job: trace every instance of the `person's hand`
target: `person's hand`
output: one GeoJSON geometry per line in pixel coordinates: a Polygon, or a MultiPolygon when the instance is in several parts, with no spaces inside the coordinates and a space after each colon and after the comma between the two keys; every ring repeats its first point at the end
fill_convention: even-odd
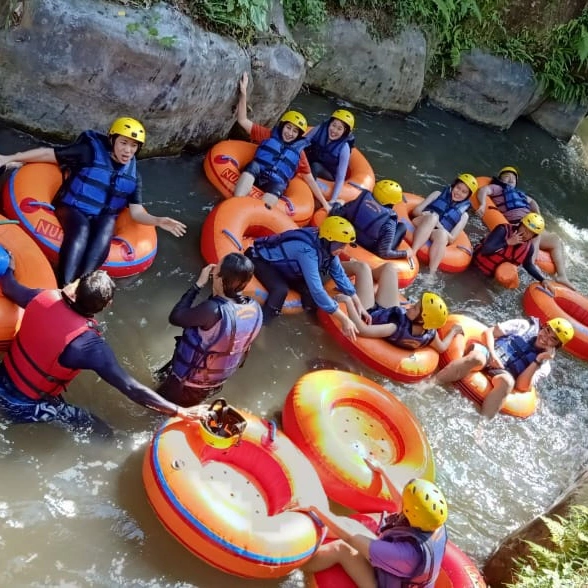
{"type": "Polygon", "coordinates": [[[209,264],[202,269],[198,278],[196,281],[196,287],[203,288],[211,277],[212,272],[216,266],[216,264],[209,264]]]}
{"type": "Polygon", "coordinates": [[[185,420],[202,420],[207,417],[210,408],[206,405],[201,404],[186,408],[178,406],[177,416],[185,420]]]}
{"type": "Polygon", "coordinates": [[[174,236],[179,237],[183,236],[186,232],[187,228],[185,224],[169,217],[159,217],[159,221],[158,226],[163,229],[173,234],[174,236]]]}
{"type": "Polygon", "coordinates": [[[359,309],[358,308],[360,316],[362,320],[365,324],[370,325],[372,324],[372,318],[368,311],[365,308],[361,307],[363,308],[359,309]]]}
{"type": "Polygon", "coordinates": [[[555,296],[556,293],[555,288],[552,281],[550,280],[544,280],[540,283],[545,289],[553,295],[555,296]]]}
{"type": "Polygon", "coordinates": [[[342,323],[342,331],[344,335],[352,341],[355,342],[359,333],[359,331],[357,327],[349,317],[345,317],[342,323]]]}
{"type": "Polygon", "coordinates": [[[326,201],[325,200],[325,204],[323,206],[324,210],[328,213],[330,213],[334,206],[338,204],[336,202],[332,202],[330,203],[326,201]]]}
{"type": "Polygon", "coordinates": [[[556,281],[561,284],[574,291],[578,290],[577,289],[567,278],[562,278],[558,277],[556,281]]]}
{"type": "Polygon", "coordinates": [[[377,473],[381,473],[383,472],[383,468],[381,464],[371,457],[364,457],[363,459],[367,466],[372,472],[377,473]]]}
{"type": "Polygon", "coordinates": [[[248,85],[248,73],[244,72],[239,82],[239,89],[242,94],[246,94],[248,85]]]}
{"type": "Polygon", "coordinates": [[[457,324],[453,326],[451,330],[453,331],[455,335],[464,335],[464,332],[462,326],[458,324],[457,324]]]}
{"type": "Polygon", "coordinates": [[[21,162],[15,161],[11,161],[11,156],[5,155],[7,156],[1,155],[0,156],[0,169],[4,167],[7,169],[17,168],[22,166],[23,164],[21,162]]]}
{"type": "Polygon", "coordinates": [[[486,206],[485,204],[481,206],[480,206],[476,212],[476,215],[481,218],[483,217],[486,211],[486,206]]]}
{"type": "Polygon", "coordinates": [[[509,245],[514,246],[519,244],[523,242],[522,236],[518,231],[513,233],[510,237],[506,239],[506,243],[509,245]]]}
{"type": "Polygon", "coordinates": [[[314,506],[312,505],[301,505],[298,498],[294,498],[284,507],[284,511],[292,511],[305,513],[309,513],[313,512],[314,506]]]}
{"type": "Polygon", "coordinates": [[[553,360],[555,356],[556,350],[554,347],[551,347],[546,350],[541,352],[542,353],[537,354],[536,358],[539,362],[550,361],[548,360],[553,360]]]}
{"type": "Polygon", "coordinates": [[[490,352],[490,355],[488,363],[488,367],[495,368],[499,368],[503,370],[504,366],[501,360],[496,356],[494,352],[490,352]]]}

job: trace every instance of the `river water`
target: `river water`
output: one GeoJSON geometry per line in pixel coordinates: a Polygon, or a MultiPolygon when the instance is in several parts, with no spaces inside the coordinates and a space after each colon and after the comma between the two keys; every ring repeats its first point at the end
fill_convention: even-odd
{"type": "MultiPolygon", "coordinates": [[[[214,570],[190,554],[165,531],[148,506],[141,479],[141,462],[145,448],[161,417],[127,400],[91,373],[85,373],[69,388],[69,399],[96,412],[116,428],[115,440],[98,441],[51,426],[16,426],[0,421],[1,486],[0,491],[0,586],[80,586],[269,587],[302,585],[300,573],[279,581],[239,580],[214,570]]],[[[280,409],[294,381],[314,366],[336,364],[381,382],[413,410],[427,432],[436,457],[438,481],[450,501],[449,537],[481,564],[504,536],[548,508],[588,460],[588,405],[586,364],[562,352],[557,358],[551,378],[541,386],[542,404],[537,414],[525,421],[502,416],[493,420],[480,447],[472,441],[478,414],[473,404],[454,390],[428,384],[404,385],[385,380],[336,347],[311,316],[282,317],[262,332],[243,369],[225,387],[225,396],[234,404],[270,416],[280,409]]],[[[524,120],[505,133],[484,129],[426,105],[407,118],[357,112],[357,141],[379,176],[397,179],[406,191],[427,194],[462,171],[486,176],[507,163],[521,168],[521,185],[538,200],[550,228],[564,239],[572,279],[583,292],[588,292],[588,223],[583,202],[588,191],[588,164],[578,139],[565,146],[524,120]]],[[[105,335],[125,367],[142,382],[151,382],[151,371],[169,359],[178,330],[168,325],[167,314],[201,268],[199,237],[202,221],[218,199],[202,172],[202,154],[141,161],[146,203],[150,212],[178,217],[188,223],[188,234],[180,241],[161,231],[158,256],[152,268],[143,275],[120,282],[114,305],[103,316],[105,335]]],[[[456,275],[440,273],[435,286],[454,310],[471,315],[488,324],[522,314],[521,291],[507,291],[468,272],[456,275]]],[[[294,103],[315,124],[340,104],[313,95],[300,95],[294,103]]],[[[37,145],[34,139],[0,128],[0,153],[37,145]]],[[[468,226],[475,242],[484,230],[476,218],[468,226]]],[[[427,280],[421,275],[406,293],[418,295],[427,280]]]]}

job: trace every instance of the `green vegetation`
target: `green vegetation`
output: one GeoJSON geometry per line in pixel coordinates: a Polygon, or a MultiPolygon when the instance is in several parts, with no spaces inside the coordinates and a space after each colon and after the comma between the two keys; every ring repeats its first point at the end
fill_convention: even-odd
{"type": "MultiPolygon", "coordinates": [[[[588,105],[588,8],[579,0],[562,3],[557,0],[536,0],[530,3],[522,0],[355,0],[282,0],[286,20],[289,25],[299,23],[318,27],[330,13],[363,19],[370,24],[370,30],[375,37],[390,36],[408,24],[416,24],[426,33],[428,44],[428,80],[450,76],[458,65],[462,54],[476,47],[511,60],[526,63],[532,66],[546,96],[567,103],[580,103],[588,105]]],[[[201,25],[208,29],[233,37],[243,43],[250,43],[257,35],[269,33],[268,16],[272,0],[165,0],[188,13],[201,25]]],[[[149,8],[155,0],[118,0],[122,3],[149,8]]]]}
{"type": "Polygon", "coordinates": [[[554,519],[542,517],[549,531],[553,549],[551,550],[536,544],[529,542],[530,554],[528,560],[515,560],[516,570],[515,583],[509,584],[510,588],[586,588],[588,575],[588,510],[586,506],[577,505],[571,507],[567,519],[559,516],[554,519]]]}

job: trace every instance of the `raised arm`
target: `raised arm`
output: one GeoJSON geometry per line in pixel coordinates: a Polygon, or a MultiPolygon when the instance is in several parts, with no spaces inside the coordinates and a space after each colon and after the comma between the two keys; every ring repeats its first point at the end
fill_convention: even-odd
{"type": "Polygon", "coordinates": [[[440,191],[434,191],[422,201],[419,205],[415,207],[411,213],[413,217],[421,215],[424,211],[426,207],[434,201],[441,193],[440,191]]]}
{"type": "Polygon", "coordinates": [[[244,72],[239,82],[239,97],[237,109],[237,121],[242,128],[250,135],[254,124],[248,117],[247,110],[247,99],[248,77],[247,72],[244,72]]]}

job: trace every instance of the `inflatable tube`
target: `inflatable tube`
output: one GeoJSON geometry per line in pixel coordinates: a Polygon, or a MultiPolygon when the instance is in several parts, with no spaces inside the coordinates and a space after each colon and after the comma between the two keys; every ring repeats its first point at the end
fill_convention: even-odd
{"type": "Polygon", "coordinates": [[[588,297],[555,282],[550,283],[555,291],[555,295],[535,281],[526,290],[523,297],[523,308],[528,315],[539,318],[542,324],[553,318],[559,317],[566,318],[574,328],[574,338],[562,348],[564,350],[581,359],[588,361],[588,297]]]}
{"type": "MultiPolygon", "coordinates": [[[[52,269],[46,257],[37,245],[20,227],[17,223],[0,216],[0,245],[13,254],[15,262],[14,275],[18,282],[29,288],[52,289],[57,288],[55,277],[52,269]]],[[[0,290],[0,351],[6,351],[19,328],[24,310],[6,298],[0,290]]]]}
{"type": "MultiPolygon", "coordinates": [[[[52,264],[56,265],[63,237],[63,232],[54,212],[51,202],[62,182],[62,175],[57,165],[46,163],[30,163],[12,172],[3,189],[3,204],[6,215],[10,218],[19,220],[23,229],[34,239],[52,264]]],[[[102,268],[112,276],[119,278],[131,276],[147,270],[153,263],[157,250],[157,236],[155,227],[138,224],[132,220],[128,209],[124,209],[118,216],[108,258],[102,268]]]]}
{"type": "MultiPolygon", "coordinates": [[[[334,316],[319,309],[317,315],[319,321],[336,342],[348,352],[371,368],[393,380],[403,382],[416,382],[431,375],[436,370],[439,360],[439,354],[430,345],[419,349],[409,350],[398,347],[381,338],[371,338],[358,336],[354,342],[343,334],[340,323],[334,316]]],[[[347,315],[345,304],[340,303],[339,308],[347,315]]]]}
{"type": "MultiPolygon", "coordinates": [[[[298,227],[291,218],[267,209],[261,201],[250,198],[231,198],[221,202],[209,213],[204,222],[201,235],[201,252],[207,263],[216,263],[225,255],[232,252],[238,252],[243,253],[252,243],[255,238],[284,232],[298,227]]],[[[260,304],[264,303],[267,297],[267,291],[254,276],[243,293],[256,299],[260,304]]],[[[303,310],[299,294],[291,289],[281,310],[285,314],[299,313],[303,310]]]]}
{"type": "MultiPolygon", "coordinates": [[[[452,314],[440,331],[440,336],[444,336],[454,324],[460,324],[465,334],[455,336],[447,351],[440,355],[440,364],[442,368],[451,361],[463,357],[466,348],[473,342],[481,342],[481,334],[487,327],[474,319],[461,315],[452,314]]],[[[526,418],[535,413],[538,405],[538,399],[536,391],[534,387],[526,391],[516,390],[508,396],[500,411],[502,413],[522,418],[526,418]]],[[[482,372],[475,372],[455,384],[464,395],[476,403],[481,405],[491,389],[491,383],[488,377],[482,372]]]]}
{"type": "MultiPolygon", "coordinates": [[[[468,235],[463,231],[461,231],[455,241],[447,246],[445,253],[438,269],[447,272],[456,273],[464,271],[469,265],[472,259],[473,249],[468,235]]],[[[415,228],[410,215],[413,209],[422,202],[424,198],[414,194],[404,193],[403,198],[405,202],[405,209],[396,204],[396,209],[399,217],[407,226],[406,240],[412,244],[415,228]],[[405,216],[401,216],[402,210],[406,211],[405,216]]],[[[429,250],[430,240],[417,251],[418,258],[425,263],[429,264],[429,250]]]]}
{"type": "Polygon", "coordinates": [[[296,498],[302,504],[318,503],[328,509],[328,502],[317,475],[309,462],[284,434],[275,430],[275,423],[267,423],[250,414],[242,414],[248,421],[239,444],[227,450],[216,449],[206,444],[199,432],[201,424],[173,418],[167,421],[156,433],[145,455],[143,466],[143,480],[149,501],[160,521],[175,538],[201,559],[227,573],[248,578],[273,578],[283,576],[303,564],[314,554],[322,539],[322,534],[309,516],[287,509],[296,498]]]}
{"type": "MultiPolygon", "coordinates": [[[[226,140],[218,143],[211,148],[204,159],[204,169],[206,176],[223,197],[229,199],[233,197],[235,187],[240,175],[240,171],[252,160],[258,145],[249,142],[236,140],[226,140]]],[[[276,207],[290,217],[300,226],[305,226],[309,222],[315,208],[314,197],[309,187],[300,176],[294,176],[285,192],[285,198],[280,199],[276,207]]],[[[244,201],[248,201],[251,198],[259,200],[263,197],[263,191],[254,186],[250,194],[244,201]]]]}
{"type": "MultiPolygon", "coordinates": [[[[375,184],[375,177],[374,172],[370,164],[366,158],[355,146],[351,151],[347,176],[337,199],[343,202],[348,202],[358,197],[362,190],[372,190],[375,184]]],[[[331,199],[334,182],[320,178],[316,178],[317,183],[328,200],[331,199]]]]}
{"type": "Polygon", "coordinates": [[[408,481],[416,477],[434,480],[435,470],[432,452],[424,432],[410,411],[388,391],[365,377],[337,370],[322,370],[309,373],[298,380],[286,398],[282,415],[284,431],[311,461],[318,473],[329,498],[348,508],[362,512],[400,509],[399,496],[392,496],[379,475],[372,472],[365,463],[364,457],[371,457],[382,465],[400,493],[408,481]]]}
{"type": "MultiPolygon", "coordinates": [[[[486,210],[482,220],[490,231],[500,224],[507,224],[509,223],[493,202],[491,197],[486,197],[486,210]]],[[[510,263],[500,264],[506,266],[512,266],[502,270],[505,276],[501,276],[498,269],[495,277],[502,285],[508,288],[516,288],[519,286],[518,275],[518,267],[510,263]],[[514,278],[513,270],[517,274],[514,278]]],[[[549,252],[544,250],[540,250],[537,255],[536,262],[537,266],[546,273],[551,274],[555,274],[555,266],[549,252]]],[[[488,185],[491,181],[491,177],[477,177],[479,188],[488,185]]],[[[473,210],[478,210],[479,204],[476,192],[471,198],[473,210]]]]}
{"type": "MultiPolygon", "coordinates": [[[[438,577],[434,588],[486,588],[486,583],[473,561],[452,542],[448,541],[438,577]]],[[[356,584],[350,579],[341,566],[337,565],[321,572],[311,575],[309,579],[309,588],[356,588],[356,584]]],[[[377,514],[368,515],[364,514],[351,516],[376,534],[381,515],[377,514]]],[[[327,539],[326,543],[333,539],[327,539]]]]}
{"type": "MultiPolygon", "coordinates": [[[[385,263],[391,263],[396,269],[398,276],[399,288],[405,288],[414,282],[419,271],[419,265],[418,260],[398,259],[389,260],[381,258],[360,246],[353,248],[347,245],[339,258],[344,261],[352,259],[365,262],[373,269],[378,267],[385,263]]],[[[326,217],[327,214],[324,208],[316,211],[312,218],[311,224],[318,227],[326,217]]],[[[403,240],[400,245],[399,250],[407,250],[410,246],[403,240]]]]}

